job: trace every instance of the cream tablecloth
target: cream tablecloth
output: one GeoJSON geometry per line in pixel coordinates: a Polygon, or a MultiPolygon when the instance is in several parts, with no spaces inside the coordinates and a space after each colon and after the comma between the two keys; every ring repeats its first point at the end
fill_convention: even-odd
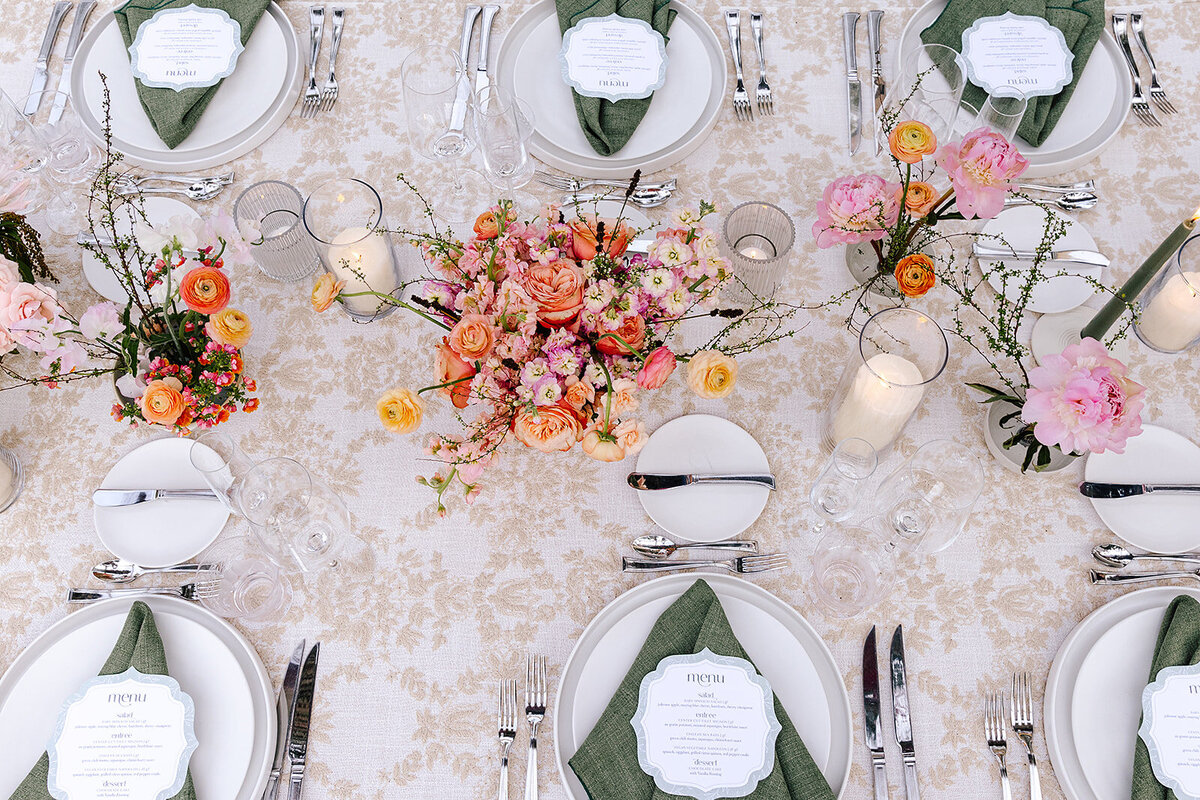
{"type": "MultiPolygon", "coordinates": [[[[513,444],[486,478],[485,494],[469,509],[457,502],[446,520],[431,511],[431,494],[413,480],[433,466],[421,460],[421,437],[393,437],[376,420],[374,400],[388,386],[427,384],[434,336],[419,320],[399,313],[365,328],[334,312],[317,316],[307,304],[308,285],[280,285],[248,269],[235,276],[235,303],[252,315],[256,333],[246,352],[248,368],[259,384],[263,407],[226,425],[254,455],[299,457],[347,498],[359,533],[375,547],[378,570],[366,579],[312,581],[281,624],[244,629],[276,679],[299,636],[324,642],[306,798],[478,798],[495,791],[494,681],[520,673],[527,650],[548,653],[555,677],[584,626],[606,603],[644,579],[621,575],[617,568],[628,539],[653,527],[623,479],[629,464],[601,465],[576,451],[551,459],[513,444]]],[[[868,627],[905,624],[922,788],[929,798],[977,798],[998,792],[994,768],[981,737],[981,693],[1004,685],[1014,669],[1030,669],[1041,680],[1070,627],[1118,592],[1086,583],[1090,545],[1111,537],[1075,488],[1082,464],[1052,477],[1018,477],[987,456],[981,436],[981,409],[961,382],[986,377],[982,364],[959,342],[952,342],[951,365],[881,470],[889,471],[926,439],[949,435],[976,448],[986,467],[986,486],[966,533],[954,547],[906,572],[890,599],[849,623],[824,617],[807,591],[807,556],[815,542],[805,493],[823,458],[818,445],[823,410],[853,343],[836,310],[811,314],[795,338],[743,359],[737,392],[726,402],[698,400],[678,380],[644,399],[642,414],[650,429],[683,413],[713,413],[740,423],[762,443],[781,484],[749,535],[794,555],[794,569],[756,580],[811,619],[833,650],[855,708],[855,766],[845,798],[871,797],[861,740],[860,651],[868,627]]],[[[794,213],[799,233],[786,296],[814,301],[849,286],[839,251],[817,251],[808,234],[818,193],[832,176],[881,168],[866,146],[852,159],[846,156],[839,7],[800,0],[763,6],[778,114],[745,125],[726,112],[704,146],[676,168],[683,200],[712,197],[729,207],[745,199],[770,198],[794,213]]],[[[0,442],[17,452],[28,470],[24,495],[0,520],[0,666],[6,666],[42,631],[66,614],[64,587],[88,584],[91,565],[107,557],[94,534],[89,493],[116,459],[156,435],[110,421],[111,387],[101,381],[57,390],[27,389],[0,393],[0,442]]],[[[380,187],[393,222],[415,220],[415,206],[392,178],[404,169],[436,196],[437,171],[408,150],[400,90],[400,63],[408,51],[429,41],[457,42],[459,6],[431,0],[350,2],[338,73],[343,91],[335,112],[304,121],[296,115],[266,144],[235,162],[238,183],[218,201],[230,207],[237,191],[256,180],[278,177],[306,191],[335,176],[358,176],[380,187]]],[[[1155,130],[1130,122],[1100,159],[1064,179],[1098,178],[1105,201],[1079,217],[1114,260],[1112,275],[1122,279],[1196,202],[1200,178],[1200,50],[1194,25],[1200,2],[1149,2],[1141,5],[1167,86],[1182,114],[1155,130]]],[[[1200,358],[1158,356],[1133,345],[1134,376],[1150,388],[1144,419],[1197,438],[1200,358]]],[[[41,0],[6,0],[0,39],[0,86],[23,97],[50,4],[41,0]]],[[[57,238],[48,247],[66,301],[81,307],[95,299],[81,276],[78,251],[57,238]]],[[[548,748],[540,764],[543,797],[565,797],[548,748]]],[[[884,40],[894,42],[914,2],[889,4],[884,40]]],[[[454,425],[446,403],[438,401],[427,418],[425,432],[454,425]]],[[[717,2],[695,3],[724,41],[717,2]]],[[[289,15],[301,32],[308,3],[285,0],[289,15]]],[[[496,31],[507,29],[524,3],[505,3],[496,31]]],[[[1047,765],[1042,775],[1046,798],[1063,797],[1047,765]]],[[[524,754],[517,755],[513,791],[520,792],[524,754]]],[[[1025,793],[1025,769],[1014,768],[1017,796],[1025,793]]],[[[893,749],[893,797],[903,790],[893,749]]],[[[927,304],[936,313],[945,306],[935,289],[927,304]]]]}

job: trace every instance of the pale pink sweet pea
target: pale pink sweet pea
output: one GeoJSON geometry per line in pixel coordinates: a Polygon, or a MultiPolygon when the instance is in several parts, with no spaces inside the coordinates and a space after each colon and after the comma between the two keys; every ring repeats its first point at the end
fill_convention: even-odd
{"type": "Polygon", "coordinates": [[[844,176],[833,181],[825,188],[822,199],[817,203],[818,218],[813,225],[812,232],[819,248],[827,248],[839,244],[853,244],[885,238],[890,227],[896,223],[900,211],[899,193],[901,187],[873,174],[864,174],[856,176],[844,176]]]}
{"type": "Polygon", "coordinates": [[[112,339],[124,329],[114,303],[106,302],[93,305],[88,308],[80,318],[79,323],[80,332],[88,339],[95,340],[101,338],[112,339]]]}
{"type": "Polygon", "coordinates": [[[1010,187],[1010,183],[1028,168],[1029,163],[1005,137],[982,126],[968,134],[960,141],[950,142],[939,150],[938,163],[950,177],[954,190],[957,210],[967,219],[976,217],[988,219],[995,217],[1003,208],[1004,199],[1010,187]]]}
{"type": "Polygon", "coordinates": [[[1102,344],[1094,339],[1088,338],[1065,349],[1062,354],[1048,357],[1043,365],[1029,372],[1030,384],[1022,411],[1022,420],[1034,425],[1034,434],[1038,441],[1048,446],[1057,446],[1065,453],[1106,452],[1123,453],[1128,439],[1141,433],[1140,413],[1144,405],[1144,387],[1127,378],[1127,367],[1109,354],[1102,344]]]}

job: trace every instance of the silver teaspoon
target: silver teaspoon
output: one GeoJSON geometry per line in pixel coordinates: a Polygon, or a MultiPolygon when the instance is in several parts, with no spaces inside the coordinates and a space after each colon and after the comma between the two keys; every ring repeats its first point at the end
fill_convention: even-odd
{"type": "Polygon", "coordinates": [[[1111,543],[1094,546],[1092,553],[1093,557],[1099,562],[1107,566],[1115,568],[1122,568],[1137,560],[1148,560],[1190,563],[1200,563],[1200,555],[1149,553],[1135,554],[1119,544],[1111,543]]]}
{"type": "Polygon", "coordinates": [[[758,546],[756,541],[749,540],[741,541],[727,541],[692,543],[677,543],[665,536],[653,534],[639,536],[633,540],[632,545],[635,551],[644,556],[657,559],[665,559],[678,550],[687,549],[706,549],[723,550],[752,553],[758,553],[758,546]]]}
{"type": "Polygon", "coordinates": [[[94,567],[92,572],[93,576],[99,580],[110,583],[126,583],[131,582],[143,575],[153,573],[196,573],[219,569],[219,565],[211,563],[181,564],[164,567],[143,567],[122,559],[115,559],[98,564],[94,567]]]}

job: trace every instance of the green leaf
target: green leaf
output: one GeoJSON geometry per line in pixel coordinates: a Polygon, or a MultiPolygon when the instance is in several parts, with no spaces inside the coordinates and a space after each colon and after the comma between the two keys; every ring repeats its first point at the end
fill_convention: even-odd
{"type": "Polygon", "coordinates": [[[1025,457],[1022,464],[1021,471],[1023,473],[1027,471],[1033,461],[1034,457],[1037,452],[1037,447],[1034,445],[1030,445],[1027,449],[1025,457]]]}

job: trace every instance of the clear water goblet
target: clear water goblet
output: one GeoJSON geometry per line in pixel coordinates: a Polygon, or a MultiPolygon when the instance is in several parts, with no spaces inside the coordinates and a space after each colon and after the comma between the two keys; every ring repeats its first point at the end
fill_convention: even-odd
{"type": "Polygon", "coordinates": [[[894,549],[887,547],[875,532],[866,527],[850,526],[833,526],[818,542],[811,559],[812,579],[810,584],[814,597],[822,607],[835,616],[851,618],[886,598],[894,583],[895,563],[894,549]]]}
{"type": "Polygon", "coordinates": [[[816,530],[821,528],[825,521],[840,522],[849,518],[857,506],[863,490],[862,484],[874,473],[878,462],[876,451],[869,442],[859,438],[849,438],[839,442],[822,469],[810,492],[810,501],[814,510],[822,519],[816,530]]]}
{"type": "Polygon", "coordinates": [[[217,564],[219,569],[197,575],[197,582],[218,581],[215,593],[203,593],[201,604],[221,617],[238,619],[253,623],[266,623],[279,621],[290,609],[293,593],[291,581],[281,568],[270,559],[255,539],[243,533],[230,537],[223,537],[199,557],[203,562],[217,564]]]}
{"type": "Polygon", "coordinates": [[[982,490],[984,475],[979,459],[964,445],[948,440],[934,440],[923,445],[903,464],[882,482],[875,496],[874,507],[878,511],[877,525],[883,537],[892,546],[921,553],[933,553],[945,549],[959,536],[982,490]]]}
{"type": "Polygon", "coordinates": [[[307,573],[337,566],[337,559],[348,539],[355,538],[350,531],[350,515],[342,499],[320,480],[315,478],[298,462],[287,458],[274,458],[263,461],[248,473],[243,483],[241,495],[243,512],[253,526],[253,532],[273,561],[282,566],[307,573]]]}

